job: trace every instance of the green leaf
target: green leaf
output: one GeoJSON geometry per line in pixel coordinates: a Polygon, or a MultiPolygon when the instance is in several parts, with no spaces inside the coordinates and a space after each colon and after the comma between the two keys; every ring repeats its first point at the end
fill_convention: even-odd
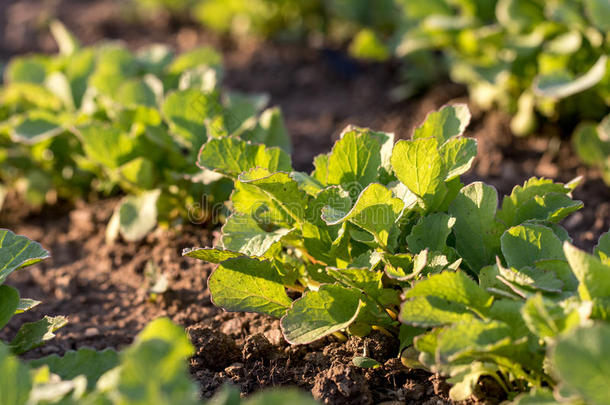
{"type": "Polygon", "coordinates": [[[610,265],[603,264],[598,258],[579,249],[567,242],[563,243],[563,250],[573,272],[579,282],[578,292],[582,300],[590,300],[594,298],[606,298],[610,297],[610,265]]]}
{"type": "Polygon", "coordinates": [[[281,111],[278,107],[273,108],[269,108],[262,113],[259,119],[259,124],[263,130],[264,134],[263,139],[259,139],[259,142],[269,147],[279,147],[287,153],[290,153],[292,148],[289,134],[285,126],[281,111]]]}
{"type": "Polygon", "coordinates": [[[477,153],[477,142],[474,138],[463,138],[450,139],[441,146],[440,150],[447,172],[446,181],[453,179],[462,174],[466,173],[470,168],[477,153]]]}
{"type": "Polygon", "coordinates": [[[15,337],[10,343],[10,348],[12,352],[19,355],[24,353],[41,345],[55,336],[54,332],[67,324],[67,319],[62,316],[51,317],[45,316],[44,318],[38,321],[24,324],[18,331],[15,337]]]}
{"type": "Polygon", "coordinates": [[[513,400],[512,405],[556,405],[557,403],[552,392],[548,389],[534,389],[528,393],[524,393],[519,395],[513,400]]]}
{"type": "Polygon", "coordinates": [[[136,142],[120,129],[108,126],[98,122],[79,128],[79,132],[85,153],[89,159],[96,163],[111,169],[115,169],[132,159],[136,142]]]}
{"type": "Polygon", "coordinates": [[[362,189],[377,179],[379,169],[381,162],[381,146],[378,140],[372,134],[370,130],[353,127],[347,127],[343,132],[340,140],[336,142],[328,158],[327,169],[327,178],[320,181],[324,184],[333,185],[342,185],[353,196],[358,195],[362,189]]]}
{"type": "Polygon", "coordinates": [[[123,178],[140,189],[151,189],[154,185],[156,179],[154,163],[143,157],[138,157],[126,163],[119,168],[121,174],[123,178]]]}
{"type": "Polygon", "coordinates": [[[462,304],[469,308],[482,313],[487,311],[492,302],[492,298],[490,294],[480,287],[471,279],[462,272],[445,271],[439,274],[435,274],[424,280],[418,282],[404,294],[404,298],[423,297],[434,296],[452,302],[462,304]]]}
{"type": "Polygon", "coordinates": [[[70,56],[70,62],[66,67],[65,75],[69,80],[74,107],[82,107],[82,103],[84,95],[88,87],[88,80],[95,67],[96,57],[95,50],[91,49],[83,49],[70,56]]]}
{"type": "Polygon", "coordinates": [[[26,267],[50,257],[49,253],[39,244],[30,240],[24,236],[19,236],[6,229],[0,229],[0,284],[3,284],[7,277],[14,271],[20,268],[26,267]]]}
{"type": "Polygon", "coordinates": [[[282,150],[278,148],[267,148],[263,145],[255,144],[251,144],[242,140],[230,137],[218,139],[211,139],[201,148],[197,165],[202,168],[206,168],[223,174],[229,177],[236,178],[241,173],[257,167],[266,169],[270,172],[283,171],[292,172],[290,156],[282,150]]]}
{"type": "Polygon", "coordinates": [[[369,368],[373,369],[381,367],[381,363],[371,358],[358,356],[352,359],[352,363],[357,367],[364,368],[369,368]]]}
{"type": "Polygon", "coordinates": [[[16,314],[22,313],[28,311],[37,306],[42,302],[36,300],[24,298],[19,299],[19,303],[15,313],[16,314]]]}
{"type": "Polygon", "coordinates": [[[556,275],[553,271],[544,271],[543,268],[537,266],[536,268],[528,267],[523,267],[518,270],[513,268],[507,269],[498,264],[499,272],[498,278],[504,282],[506,282],[535,290],[540,290],[545,292],[558,293],[562,292],[563,283],[556,275]]]}
{"type": "MultiPolygon", "coordinates": [[[[186,359],[194,353],[193,347],[183,330],[166,318],[161,318],[151,322],[138,336],[135,343],[121,354],[121,366],[117,373],[115,382],[116,388],[111,393],[118,403],[160,405],[165,404],[198,405],[198,389],[195,383],[191,380],[186,359]]],[[[106,380],[106,375],[101,378],[106,380]]]]}
{"type": "Polygon", "coordinates": [[[516,33],[524,30],[530,27],[534,26],[542,20],[544,16],[541,4],[536,3],[525,0],[501,0],[497,2],[496,12],[496,16],[499,22],[504,26],[512,33],[516,33]]]}
{"type": "Polygon", "coordinates": [[[568,74],[556,73],[538,76],[533,83],[534,91],[541,96],[557,99],[565,98],[575,94],[580,93],[598,84],[604,77],[606,73],[608,59],[608,55],[602,55],[588,71],[579,77],[575,78],[568,74]]]}
{"type": "Polygon", "coordinates": [[[67,111],[71,112],[75,110],[74,99],[72,91],[71,84],[67,76],[60,72],[52,72],[45,80],[45,86],[59,98],[62,102],[64,106],[67,111]]]}
{"type": "Polygon", "coordinates": [[[55,115],[54,115],[45,111],[34,110],[29,112],[19,124],[15,126],[11,132],[11,138],[16,142],[28,144],[35,144],[47,139],[51,138],[62,133],[64,130],[60,122],[55,115]]]}
{"type": "Polygon", "coordinates": [[[538,260],[565,260],[561,240],[555,235],[551,229],[541,225],[529,224],[525,224],[508,229],[501,237],[501,246],[502,252],[509,266],[519,269],[529,266],[533,266],[538,260]]]}
{"type": "Polygon", "coordinates": [[[30,392],[32,388],[32,383],[29,368],[20,362],[18,358],[11,356],[8,349],[4,344],[0,343],[0,375],[3,375],[0,379],[0,404],[22,405],[26,405],[30,396],[30,392]]]}
{"type": "Polygon", "coordinates": [[[336,225],[344,222],[349,221],[373,234],[377,241],[383,247],[388,246],[388,239],[391,232],[404,207],[402,200],[392,197],[392,192],[382,185],[376,183],[372,183],[363,190],[359,196],[356,202],[349,212],[342,212],[328,205],[322,209],[322,218],[329,225],[336,225]]]}
{"type": "Polygon", "coordinates": [[[58,20],[55,20],[51,22],[49,27],[58,46],[61,54],[68,56],[72,55],[80,48],[80,44],[77,38],[58,20]]]}
{"type": "Polygon", "coordinates": [[[476,316],[463,305],[458,303],[445,300],[435,296],[420,296],[408,300],[403,303],[400,313],[399,318],[402,322],[413,326],[426,328],[431,327],[462,322],[472,322],[476,316]]]}
{"type": "Polygon", "coordinates": [[[457,324],[445,329],[439,334],[436,352],[437,362],[440,364],[445,364],[455,360],[462,356],[468,356],[472,352],[486,352],[498,344],[510,341],[511,332],[509,326],[501,322],[474,320],[471,322],[457,324]]]}
{"type": "Polygon", "coordinates": [[[610,326],[606,324],[597,324],[590,327],[578,328],[570,334],[561,338],[551,350],[549,357],[555,374],[560,382],[562,388],[581,397],[587,404],[596,405],[602,405],[607,403],[610,384],[610,363],[601,359],[610,359],[610,326]]]}
{"type": "Polygon", "coordinates": [[[244,254],[236,252],[229,250],[220,249],[216,248],[194,248],[192,249],[184,249],[181,255],[193,258],[212,263],[220,263],[226,260],[231,258],[240,257],[244,256],[244,254]]]}
{"type": "Polygon", "coordinates": [[[33,368],[38,368],[45,365],[49,367],[50,371],[64,380],[71,380],[81,375],[85,376],[87,380],[88,389],[93,390],[97,382],[101,376],[119,364],[119,356],[117,352],[111,349],[106,349],[102,351],[98,351],[90,348],[81,348],[76,351],[68,351],[61,358],[57,355],[52,355],[28,362],[29,366],[33,368]]]}
{"type": "Polygon", "coordinates": [[[522,223],[529,220],[536,220],[549,221],[555,223],[560,221],[572,213],[582,208],[585,205],[580,201],[574,201],[564,193],[547,193],[541,196],[535,196],[518,207],[513,223],[522,223]]]}
{"type": "Polygon", "coordinates": [[[494,263],[496,255],[500,254],[500,236],[503,228],[495,218],[498,199],[496,190],[492,187],[479,182],[475,182],[461,189],[449,208],[449,212],[456,220],[453,230],[456,237],[456,249],[471,269],[476,272],[486,265],[494,263]]]}
{"type": "Polygon", "coordinates": [[[413,136],[413,140],[433,137],[437,139],[438,145],[442,145],[448,140],[453,137],[458,136],[463,134],[471,119],[471,114],[466,104],[455,104],[443,106],[440,110],[430,113],[426,118],[422,125],[415,129],[413,136]]]}
{"type": "Polygon", "coordinates": [[[211,275],[207,282],[215,304],[229,311],[241,311],[262,313],[277,317],[281,317],[290,306],[292,301],[286,294],[281,277],[276,268],[269,262],[246,257],[225,259],[211,275]]]}
{"type": "MultiPolygon", "coordinates": [[[[115,101],[128,108],[135,108],[139,106],[156,107],[157,103],[157,98],[152,88],[142,79],[132,79],[124,82],[118,89],[115,101]]],[[[187,105],[183,105],[183,110],[187,109],[187,105]]]]}
{"type": "Polygon", "coordinates": [[[503,298],[501,299],[495,299],[489,312],[491,319],[497,320],[503,322],[511,327],[512,336],[518,337],[527,335],[528,331],[527,325],[525,323],[521,311],[524,304],[522,301],[517,301],[512,299],[503,298]]]}
{"type": "Polygon", "coordinates": [[[610,32],[610,5],[607,1],[603,0],[583,0],[586,14],[592,22],[600,31],[605,32],[610,32]]]}
{"type": "MultiPolygon", "coordinates": [[[[293,220],[296,222],[301,222],[305,216],[305,209],[307,201],[306,194],[300,190],[297,182],[291,178],[289,174],[281,172],[273,173],[263,169],[256,168],[241,174],[238,178],[240,183],[255,187],[263,194],[264,199],[259,199],[256,203],[257,209],[263,206],[266,200],[269,200],[271,204],[277,206],[293,220]]],[[[255,212],[249,212],[240,211],[251,215],[255,212]]],[[[233,199],[237,199],[236,195],[233,199]]]]}
{"type": "Polygon", "coordinates": [[[444,182],[446,175],[442,158],[438,150],[438,141],[434,138],[425,138],[412,141],[406,141],[402,140],[397,142],[394,147],[391,160],[394,171],[398,179],[412,192],[424,200],[428,206],[434,201],[436,195],[439,191],[444,189],[444,182]]]}
{"type": "Polygon", "coordinates": [[[360,295],[359,291],[337,285],[321,285],[318,291],[307,291],[300,299],[296,300],[281,321],[282,330],[287,341],[292,344],[307,344],[349,326],[358,316],[361,306],[360,295]]]}
{"type": "Polygon", "coordinates": [[[528,212],[534,212],[534,215],[541,215],[542,218],[535,217],[530,219],[540,219],[545,220],[555,212],[544,208],[547,203],[545,199],[546,195],[551,193],[560,194],[567,194],[571,192],[571,189],[562,184],[553,182],[552,180],[532,177],[525,182],[523,186],[515,186],[509,196],[505,196],[502,202],[502,208],[497,212],[497,217],[508,226],[520,225],[519,217],[524,218],[528,217],[528,212]],[[534,203],[529,202],[534,199],[534,203]],[[539,205],[539,207],[534,206],[539,205]]]}
{"type": "MultiPolygon", "coordinates": [[[[259,137],[263,137],[260,131],[264,132],[264,128],[260,124],[257,126],[255,117],[260,110],[268,103],[268,97],[264,94],[248,94],[232,91],[223,95],[223,106],[216,106],[215,112],[220,113],[226,134],[239,134],[245,140],[250,140],[254,143],[262,143],[259,137]]],[[[218,129],[214,132],[218,133],[218,129]]]]}
{"type": "Polygon", "coordinates": [[[157,201],[160,194],[160,190],[153,190],[137,196],[129,196],[125,198],[118,208],[117,212],[119,217],[120,231],[122,237],[129,242],[136,242],[142,239],[156,227],[157,221],[157,201]]]}
{"type": "Polygon", "coordinates": [[[610,156],[610,142],[606,142],[601,139],[599,130],[596,125],[588,123],[580,123],[573,133],[572,140],[579,158],[585,163],[589,165],[600,165],[604,163],[608,156],[610,156]]]}
{"type": "Polygon", "coordinates": [[[89,86],[95,89],[102,95],[114,99],[119,88],[123,82],[137,73],[138,65],[135,56],[127,49],[123,45],[116,43],[109,43],[98,48],[96,62],[95,70],[89,78],[88,82],[89,86]]]}
{"type": "Polygon", "coordinates": [[[420,218],[417,224],[412,228],[411,232],[406,239],[409,251],[413,253],[418,253],[425,249],[432,251],[442,251],[446,246],[447,238],[451,232],[454,225],[455,225],[456,219],[444,213],[435,213],[420,218]]]}
{"type": "Polygon", "coordinates": [[[175,91],[167,95],[161,108],[162,113],[169,125],[170,132],[175,136],[177,141],[191,151],[197,150],[207,141],[207,135],[206,122],[209,117],[208,110],[212,107],[218,108],[218,106],[210,105],[217,102],[212,95],[204,93],[197,89],[188,89],[184,90],[175,91]]]}
{"type": "Polygon", "coordinates": [[[2,329],[11,319],[17,310],[19,305],[20,298],[19,293],[16,289],[10,286],[4,285],[0,285],[0,329],[2,329]]]}
{"type": "Polygon", "coordinates": [[[577,310],[569,311],[569,308],[563,308],[559,305],[549,300],[545,300],[541,294],[538,294],[528,299],[521,309],[523,319],[531,332],[540,339],[545,339],[554,338],[566,331],[578,326],[581,322],[581,318],[577,310]]]}
{"type": "Polygon", "coordinates": [[[216,50],[211,47],[201,47],[192,51],[183,53],[174,59],[168,68],[168,72],[174,74],[178,74],[188,69],[191,69],[200,66],[220,66],[222,63],[222,56],[216,50]]]}
{"type": "Polygon", "coordinates": [[[262,228],[252,216],[239,214],[233,214],[228,219],[222,229],[222,246],[226,249],[242,253],[248,256],[263,256],[273,245],[281,240],[286,235],[291,231],[289,229],[281,228],[271,231],[267,231],[262,228]]]}
{"type": "Polygon", "coordinates": [[[348,287],[354,288],[366,293],[375,299],[381,299],[384,290],[382,280],[383,274],[382,272],[372,271],[368,268],[354,268],[340,269],[328,267],[326,269],[327,274],[340,283],[348,287]]]}
{"type": "Polygon", "coordinates": [[[28,57],[23,57],[13,58],[6,69],[5,78],[7,83],[30,83],[43,84],[47,71],[46,61],[44,57],[40,56],[30,56],[28,57]]]}
{"type": "Polygon", "coordinates": [[[306,192],[308,195],[315,196],[323,190],[324,186],[316,179],[305,173],[301,172],[294,171],[290,173],[290,177],[298,183],[300,189],[306,192]]]}
{"type": "Polygon", "coordinates": [[[594,249],[594,254],[596,254],[604,264],[610,265],[610,232],[605,232],[607,233],[602,234],[599,239],[597,244],[594,249]]]}
{"type": "Polygon", "coordinates": [[[313,164],[315,168],[311,175],[313,178],[323,185],[328,185],[328,164],[329,154],[321,154],[314,157],[313,164]]]}
{"type": "Polygon", "coordinates": [[[357,33],[349,47],[349,53],[356,58],[377,61],[384,61],[388,59],[390,55],[385,43],[376,35],[375,31],[368,29],[362,29],[357,33]]]}

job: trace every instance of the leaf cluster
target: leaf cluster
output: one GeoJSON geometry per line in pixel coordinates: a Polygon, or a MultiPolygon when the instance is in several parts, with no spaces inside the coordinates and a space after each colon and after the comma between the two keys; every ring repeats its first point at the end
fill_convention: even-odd
{"type": "Polygon", "coordinates": [[[468,85],[471,99],[486,109],[497,105],[513,115],[511,127],[516,135],[525,135],[535,130],[538,116],[542,114],[547,120],[567,122],[603,118],[610,104],[608,85],[610,78],[608,55],[608,40],[610,9],[604,0],[555,1],[500,0],[487,2],[473,1],[459,1],[457,7],[452,7],[453,2],[440,0],[429,3],[405,3],[405,30],[395,51],[400,55],[418,54],[423,50],[438,49],[445,53],[451,77],[454,81],[468,85]]]}
{"type": "Polygon", "coordinates": [[[393,135],[349,126],[328,154],[316,156],[312,174],[293,171],[287,154],[234,139],[211,140],[200,150],[199,165],[233,179],[236,188],[231,197],[233,213],[226,221],[218,247],[187,250],[184,255],[219,264],[207,281],[215,304],[231,311],[251,311],[280,318],[284,338],[292,344],[305,344],[329,335],[354,334],[362,337],[375,328],[399,337],[403,349],[413,344],[404,360],[410,364],[452,376],[454,398],[468,398],[480,375],[490,375],[509,392],[555,384],[554,375],[544,368],[547,349],[570,332],[607,321],[608,235],[603,237],[594,257],[575,248],[559,222],[584,205],[570,197],[577,181],[566,185],[534,177],[504,197],[500,206],[496,189],[479,181],[464,186],[459,177],[469,169],[476,155],[476,140],[462,136],[471,116],[465,105],[450,105],[430,114],[409,140],[394,142],[393,135]]]}
{"type": "MultiPolygon", "coordinates": [[[[6,229],[0,229],[0,329],[7,325],[13,316],[27,311],[39,305],[40,301],[21,297],[17,289],[4,283],[13,272],[39,262],[49,257],[49,253],[37,243],[30,240],[26,237],[17,235],[6,229]]],[[[54,332],[65,325],[67,321],[65,317],[61,316],[50,317],[46,315],[42,320],[23,324],[13,339],[8,345],[7,350],[17,355],[22,354],[37,347],[55,336],[54,332]]]]}
{"type": "Polygon", "coordinates": [[[135,343],[118,353],[110,349],[99,351],[86,348],[68,352],[62,357],[54,355],[26,362],[20,360],[14,356],[0,342],[0,371],[3,377],[0,381],[0,403],[15,405],[41,405],[45,404],[80,405],[160,405],[175,404],[186,405],[209,404],[235,405],[278,404],[293,403],[299,405],[316,404],[311,398],[295,390],[280,390],[261,393],[242,401],[238,391],[232,388],[225,388],[210,401],[200,401],[198,385],[191,380],[186,359],[195,351],[183,330],[166,318],[160,318],[150,323],[136,338],[135,343]]]}
{"type": "MultiPolygon", "coordinates": [[[[515,135],[526,135],[535,131],[541,121],[559,122],[562,126],[573,128],[575,124],[589,120],[599,121],[607,114],[610,103],[610,24],[610,7],[606,0],[435,0],[422,2],[401,0],[375,1],[360,0],[288,2],[281,0],[229,1],[196,1],[184,8],[200,10],[203,24],[225,32],[242,26],[264,36],[280,36],[292,27],[311,33],[321,34],[330,42],[350,42],[349,51],[352,56],[364,60],[382,61],[394,56],[402,60],[404,83],[392,92],[398,98],[411,97],[425,87],[432,85],[448,72],[453,81],[467,85],[472,100],[485,109],[498,107],[512,115],[511,128],[515,135]]],[[[605,172],[610,154],[606,147],[594,152],[585,147],[579,149],[583,161],[601,167],[605,172]]],[[[575,135],[579,139],[583,136],[580,128],[575,135]]],[[[590,146],[593,141],[588,133],[587,141],[590,146]]]]}
{"type": "Polygon", "coordinates": [[[159,222],[167,223],[190,216],[199,223],[211,219],[210,206],[226,200],[230,192],[230,183],[208,173],[201,173],[195,165],[198,149],[209,139],[234,135],[250,141],[263,142],[290,150],[290,145],[279,109],[264,109],[268,97],[224,91],[219,87],[222,74],[221,55],[211,48],[201,48],[176,56],[164,45],[152,45],[133,53],[120,43],[104,43],[85,48],[57,21],[50,26],[61,51],[55,55],[30,55],[13,58],[5,69],[4,83],[0,89],[0,177],[4,183],[21,191],[30,203],[37,205],[54,198],[88,197],[92,191],[106,195],[121,193],[129,195],[116,210],[109,238],[119,233],[127,240],[139,240],[159,222]]]}

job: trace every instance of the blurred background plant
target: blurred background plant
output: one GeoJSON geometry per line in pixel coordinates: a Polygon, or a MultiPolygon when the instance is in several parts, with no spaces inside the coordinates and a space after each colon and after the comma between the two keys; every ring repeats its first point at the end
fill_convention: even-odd
{"type": "MultiPolygon", "coordinates": [[[[295,2],[283,0],[193,0],[174,2],[162,0],[135,0],[141,10],[164,10],[197,20],[206,27],[219,32],[239,36],[247,35],[284,40],[303,40],[318,44],[345,46],[353,57],[370,61],[381,61],[393,58],[401,61],[403,83],[391,93],[397,100],[412,97],[447,75],[455,82],[467,86],[472,102],[484,109],[498,108],[511,115],[511,131],[520,137],[538,131],[544,122],[558,123],[564,135],[571,133],[580,122],[588,120],[600,121],[609,112],[610,104],[610,3],[606,0],[434,0],[423,2],[403,0],[333,0],[329,1],[313,0],[295,2]]],[[[590,164],[593,157],[580,154],[583,162],[590,164]]],[[[609,156],[606,150],[603,161],[609,156]]]]}
{"type": "Polygon", "coordinates": [[[60,22],[53,22],[50,27],[61,51],[55,55],[35,54],[13,58],[6,67],[3,84],[0,89],[0,178],[6,188],[18,190],[32,206],[41,205],[59,199],[92,198],[122,194],[127,195],[118,206],[108,228],[107,238],[112,241],[119,235],[130,241],[140,240],[160,222],[167,225],[194,215],[200,223],[222,218],[212,218],[210,207],[227,200],[232,185],[209,172],[202,172],[194,165],[198,151],[208,138],[232,136],[290,150],[290,144],[280,111],[274,108],[264,110],[269,98],[263,94],[250,95],[221,90],[222,58],[212,47],[199,48],[177,56],[166,46],[152,45],[133,53],[120,43],[108,42],[85,48],[60,22]]]}

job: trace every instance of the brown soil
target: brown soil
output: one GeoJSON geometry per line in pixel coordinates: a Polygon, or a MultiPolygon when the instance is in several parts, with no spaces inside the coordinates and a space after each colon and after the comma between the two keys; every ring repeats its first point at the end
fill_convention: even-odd
{"type": "MultiPolygon", "coordinates": [[[[186,328],[197,352],[191,360],[191,372],[201,385],[202,396],[209,397],[221,384],[232,380],[245,394],[269,386],[298,385],[326,403],[376,403],[388,400],[410,403],[447,403],[447,385],[436,376],[403,367],[390,349],[397,343],[374,336],[364,339],[352,338],[346,345],[330,338],[307,346],[288,346],[281,336],[278,321],[259,315],[226,313],[212,306],[205,282],[212,266],[181,257],[182,248],[211,245],[218,232],[188,224],[169,230],[158,230],[138,245],[119,242],[110,247],[104,243],[105,226],[115,204],[115,200],[48,207],[41,212],[31,212],[11,196],[0,216],[0,225],[39,241],[52,252],[52,258],[10,278],[25,296],[44,301],[35,311],[19,316],[3,333],[7,338],[23,322],[45,315],[67,315],[70,321],[50,343],[28,354],[30,358],[85,346],[122,348],[130,342],[149,320],[166,315],[186,328]],[[145,275],[145,266],[156,265],[169,280],[169,291],[154,299],[147,293],[150,282],[145,275]],[[364,346],[384,365],[372,371],[351,366],[351,358],[362,354],[364,346]]],[[[327,151],[346,124],[355,124],[393,132],[405,139],[428,112],[450,101],[468,102],[464,88],[444,82],[415,100],[393,103],[388,92],[400,82],[396,65],[362,65],[345,58],[340,52],[247,41],[238,44],[206,34],[193,25],[164,18],[150,24],[127,21],[120,15],[128,15],[120,1],[27,0],[0,2],[0,58],[31,51],[55,52],[55,46],[44,25],[53,14],[59,17],[88,45],[102,38],[122,38],[133,48],[152,42],[165,42],[183,51],[205,42],[224,50],[227,87],[243,91],[270,93],[271,104],[281,106],[294,143],[294,160],[296,168],[308,171],[313,155],[327,151]]],[[[473,108],[474,117],[468,133],[479,141],[479,154],[473,171],[465,180],[485,180],[504,194],[533,175],[567,181],[578,175],[584,176],[583,183],[573,194],[585,202],[585,208],[564,222],[577,245],[591,249],[600,234],[610,228],[610,192],[596,171],[582,167],[555,127],[544,128],[545,138],[516,139],[510,136],[506,117],[499,113],[484,113],[473,108]]],[[[485,403],[498,403],[502,398],[486,389],[485,403]]]]}

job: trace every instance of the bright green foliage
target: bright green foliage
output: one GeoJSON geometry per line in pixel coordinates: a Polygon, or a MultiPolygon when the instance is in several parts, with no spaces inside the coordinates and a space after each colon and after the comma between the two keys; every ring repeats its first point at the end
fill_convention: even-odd
{"type": "Polygon", "coordinates": [[[3,377],[0,381],[0,403],[6,404],[25,405],[28,400],[30,391],[32,387],[32,383],[28,367],[23,364],[15,357],[11,355],[9,349],[0,342],[0,370],[3,377]]]}
{"type": "Polygon", "coordinates": [[[67,319],[62,316],[51,317],[45,316],[44,318],[38,321],[24,324],[19,330],[14,338],[9,345],[13,353],[18,354],[22,354],[39,346],[45,342],[55,337],[54,332],[67,324],[67,319]]]}
{"type": "MultiPolygon", "coordinates": [[[[295,2],[280,0],[195,0],[179,2],[171,6],[162,0],[137,0],[137,3],[155,4],[159,7],[192,15],[208,27],[225,32],[230,31],[237,35],[250,34],[298,39],[306,37],[309,32],[324,36],[329,43],[340,43],[351,40],[349,51],[352,56],[366,60],[382,61],[394,56],[403,59],[402,74],[406,82],[394,91],[397,97],[410,97],[423,88],[437,82],[439,77],[448,73],[452,80],[468,87],[471,100],[486,109],[498,107],[512,115],[511,128],[515,135],[526,135],[536,131],[539,121],[546,120],[568,126],[589,119],[599,121],[607,114],[610,103],[610,49],[609,6],[607,0],[438,0],[430,1],[382,0],[307,0],[295,2]]],[[[610,157],[607,145],[596,149],[591,146],[609,142],[609,136],[598,138],[592,125],[586,124],[577,130],[575,141],[584,162],[601,168],[609,185],[610,157]]],[[[44,73],[37,69],[33,69],[27,76],[40,80],[44,73]]]]}
{"type": "Polygon", "coordinates": [[[606,183],[610,185],[610,115],[608,115],[597,125],[587,123],[583,123],[577,127],[574,133],[573,142],[577,153],[582,161],[589,165],[599,168],[606,183]]]}
{"type": "MultiPolygon", "coordinates": [[[[266,148],[251,149],[238,140],[224,141],[211,140],[200,150],[199,165],[234,179],[236,189],[231,199],[234,212],[223,229],[220,247],[189,250],[184,255],[220,264],[209,279],[209,286],[215,303],[231,311],[252,311],[280,317],[284,336],[291,343],[306,343],[340,331],[364,333],[375,325],[398,335],[399,323],[389,314],[398,312],[400,290],[407,288],[401,314],[402,319],[412,325],[428,327],[465,322],[482,322],[480,333],[504,333],[520,316],[519,307],[494,302],[494,296],[465,273],[478,274],[485,268],[496,269],[498,276],[516,289],[554,293],[564,285],[561,279],[570,280],[556,260],[567,266],[562,247],[563,235],[557,222],[574,209],[583,205],[568,198],[570,188],[542,179],[532,179],[505,199],[502,210],[497,211],[497,192],[491,187],[478,182],[464,187],[458,177],[470,167],[476,152],[476,141],[461,136],[471,116],[464,105],[453,105],[434,113],[416,130],[414,140],[396,142],[392,149],[393,136],[353,127],[346,129],[329,154],[317,157],[312,175],[291,172],[289,167],[277,165],[266,148]],[[286,294],[286,288],[305,292],[293,302],[286,294]],[[528,266],[543,266],[548,275],[539,278],[528,266]],[[530,251],[527,256],[515,256],[518,249],[530,251]],[[490,326],[484,323],[495,317],[500,320],[490,326]],[[545,246],[549,238],[555,245],[545,246]]],[[[486,269],[490,284],[508,297],[516,293],[486,269]]],[[[525,333],[529,330],[521,320],[518,330],[525,333]]]]}
{"type": "MultiPolygon", "coordinates": [[[[36,306],[40,302],[30,299],[20,298],[19,292],[14,288],[4,284],[8,276],[15,271],[31,265],[49,257],[49,253],[37,243],[30,240],[24,236],[19,236],[7,229],[0,229],[0,330],[8,323],[14,315],[24,312],[36,306]]],[[[12,341],[8,344],[8,349],[16,354],[21,354],[37,347],[55,336],[54,332],[66,324],[67,320],[64,316],[47,317],[36,322],[27,323],[23,324],[12,341]]],[[[0,398],[4,395],[0,392],[0,398]]],[[[5,349],[0,348],[0,352],[5,349]]]]}
{"type": "MultiPolygon", "coordinates": [[[[482,376],[492,377],[508,392],[555,385],[562,380],[542,365],[549,360],[546,350],[571,332],[592,322],[608,322],[610,310],[610,277],[608,237],[603,235],[594,256],[576,249],[559,222],[583,205],[570,197],[575,182],[565,185],[536,177],[513,189],[499,207],[496,189],[479,182],[463,186],[458,177],[470,167],[476,151],[476,141],[461,136],[470,116],[464,105],[444,106],[416,130],[413,140],[399,141],[391,148],[393,136],[350,126],[329,154],[317,156],[313,174],[291,172],[288,168],[256,168],[253,159],[226,161],[217,155],[214,140],[203,146],[199,159],[200,165],[234,179],[233,210],[217,248],[186,250],[185,255],[219,264],[208,281],[214,303],[232,311],[251,311],[279,317],[286,341],[295,344],[308,343],[331,334],[346,333],[364,336],[375,326],[398,336],[408,364],[443,373],[454,386],[450,394],[457,400],[468,399],[482,376]],[[304,291],[294,302],[285,290],[304,291]]],[[[238,142],[230,143],[223,156],[238,156],[246,149],[238,142]]],[[[361,358],[356,363],[374,365],[375,359],[361,358]]]]}
{"type": "Polygon", "coordinates": [[[584,400],[587,404],[600,405],[607,403],[610,392],[610,363],[604,360],[610,356],[610,325],[600,323],[592,326],[579,328],[559,339],[549,356],[554,372],[561,383],[561,392],[573,395],[584,400]]]}
{"type": "MultiPolygon", "coordinates": [[[[508,392],[521,390],[524,384],[532,388],[559,384],[555,399],[544,390],[530,396],[519,396],[514,403],[529,403],[540,396],[542,403],[552,403],[563,395],[580,397],[588,403],[603,403],[608,396],[607,372],[598,366],[607,349],[610,294],[610,266],[601,262],[602,253],[596,256],[581,251],[557,235],[557,225],[529,220],[520,225],[506,229],[500,239],[501,250],[496,264],[483,267],[478,274],[478,283],[462,273],[447,270],[416,283],[403,294],[406,299],[402,306],[399,319],[408,325],[434,328],[414,339],[414,347],[420,352],[418,362],[430,369],[450,376],[452,399],[462,400],[471,396],[479,378],[484,375],[492,377],[508,392]],[[542,365],[552,364],[551,369],[542,365]]],[[[606,236],[602,236],[597,252],[604,251],[606,236]]],[[[512,195],[526,195],[526,187],[517,189],[512,195]]],[[[538,182],[529,181],[530,187],[538,182]]]]}
{"type": "Polygon", "coordinates": [[[360,295],[357,290],[330,284],[332,285],[323,285],[316,291],[309,291],[300,299],[295,302],[286,316],[281,319],[282,330],[288,342],[294,344],[300,344],[309,343],[329,334],[345,328],[351,324],[357,317],[361,308],[360,295]]]}
{"type": "MultiPolygon", "coordinates": [[[[3,376],[0,382],[0,400],[2,404],[31,405],[54,404],[128,404],[132,405],[203,404],[198,398],[198,386],[190,378],[187,359],[194,350],[184,331],[166,318],[160,318],[150,323],[138,336],[133,344],[120,353],[109,349],[99,352],[85,348],[66,353],[62,358],[54,355],[25,363],[10,355],[6,347],[0,343],[0,370],[3,376]]],[[[262,393],[244,401],[245,404],[275,404],[292,403],[300,405],[310,405],[316,402],[303,394],[289,390],[262,393]]],[[[224,389],[209,403],[218,404],[240,404],[239,393],[231,389],[224,389]]]]}
{"type": "Polygon", "coordinates": [[[449,213],[456,219],[454,227],[456,238],[456,249],[473,271],[478,272],[483,266],[492,263],[500,248],[499,238],[504,228],[496,218],[496,210],[498,202],[497,191],[492,187],[479,182],[475,182],[461,189],[449,208],[449,213]]]}
{"type": "Polygon", "coordinates": [[[277,316],[281,316],[291,305],[291,301],[286,294],[282,281],[282,277],[278,270],[272,263],[244,256],[224,260],[209,278],[209,288],[219,293],[214,295],[214,303],[229,310],[244,310],[277,316]]]}
{"type": "Polygon", "coordinates": [[[291,166],[284,150],[289,151],[290,144],[280,111],[276,108],[264,110],[268,98],[260,95],[253,96],[225,91],[220,88],[222,70],[221,55],[209,47],[176,56],[165,46],[153,45],[133,53],[118,43],[104,43],[91,47],[81,47],[59,22],[51,26],[62,52],[51,56],[34,55],[15,58],[7,66],[4,83],[0,88],[0,146],[8,152],[0,155],[0,178],[8,187],[19,184],[29,202],[36,205],[44,204],[52,194],[71,199],[97,193],[108,195],[123,193],[128,195],[116,209],[108,240],[120,235],[130,241],[140,240],[159,223],[168,224],[189,216],[201,221],[212,219],[209,210],[212,204],[225,201],[230,194],[230,182],[200,171],[195,164],[200,147],[210,139],[221,143],[235,140],[247,145],[246,149],[266,150],[262,144],[272,147],[267,156],[262,152],[253,162],[253,166],[267,167],[263,161],[270,160],[268,168],[273,171],[291,166]]]}

